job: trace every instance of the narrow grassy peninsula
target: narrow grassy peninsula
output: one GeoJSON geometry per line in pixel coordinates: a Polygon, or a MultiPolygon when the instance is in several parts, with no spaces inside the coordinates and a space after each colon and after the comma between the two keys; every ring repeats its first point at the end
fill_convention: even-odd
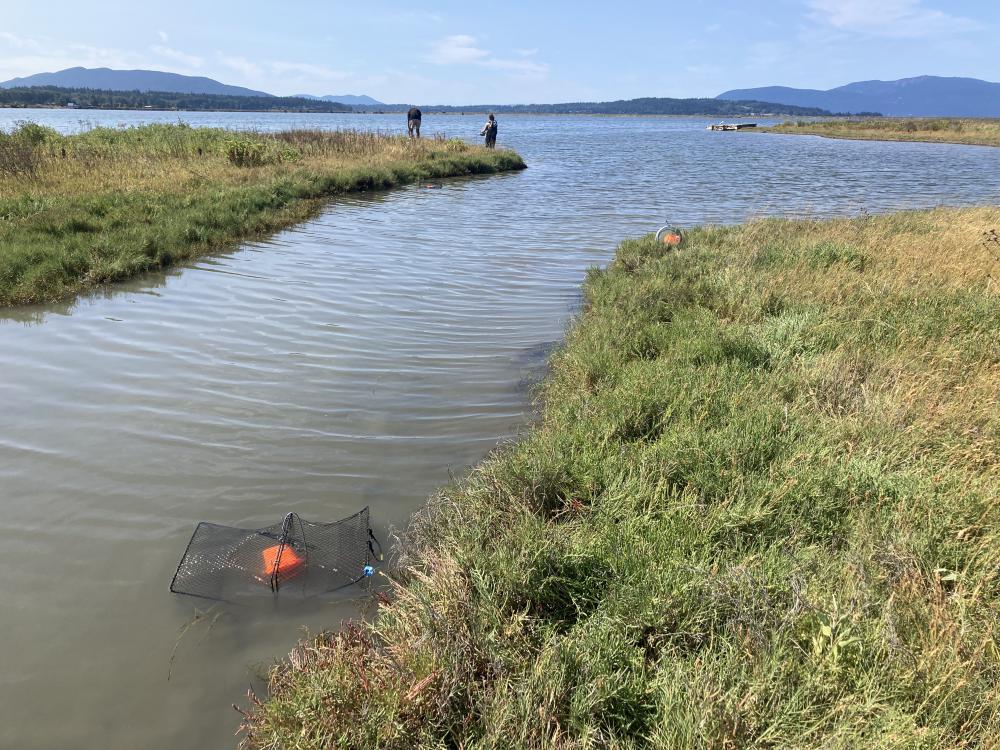
{"type": "Polygon", "coordinates": [[[858,120],[840,119],[788,122],[778,125],[758,129],[758,131],[789,134],[812,135],[843,139],[935,142],[974,145],[1000,146],[1000,119],[886,118],[871,118],[858,120]]]}
{"type": "Polygon", "coordinates": [[[419,180],[524,168],[518,154],[505,150],[491,151],[456,140],[427,139],[419,140],[365,132],[291,131],[271,134],[235,132],[175,125],[150,125],[126,129],[98,128],[67,137],[35,124],[25,124],[11,133],[0,133],[0,306],[55,300],[97,284],[123,279],[148,270],[165,267],[275,230],[311,215],[325,198],[352,191],[382,189],[419,180]]]}
{"type": "Polygon", "coordinates": [[[270,675],[270,696],[248,707],[244,729],[248,745],[263,748],[942,748],[994,746],[1000,730],[1000,338],[1000,209],[925,211],[827,222],[774,220],[692,231],[681,252],[665,253],[648,238],[624,242],[609,268],[589,274],[585,308],[543,385],[540,420],[517,443],[498,450],[461,483],[435,497],[408,532],[397,582],[372,622],[306,641],[270,675]]]}

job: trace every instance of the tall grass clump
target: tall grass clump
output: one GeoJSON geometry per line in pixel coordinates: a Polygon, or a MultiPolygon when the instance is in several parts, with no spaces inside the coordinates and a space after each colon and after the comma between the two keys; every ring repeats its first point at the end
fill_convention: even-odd
{"type": "Polygon", "coordinates": [[[757,131],[791,134],[806,134],[837,138],[865,140],[891,140],[941,142],[974,145],[1000,146],[1000,119],[920,118],[865,118],[843,119],[837,118],[790,122],[774,126],[762,128],[757,131]]]}
{"type": "Polygon", "coordinates": [[[269,141],[249,138],[235,138],[227,141],[224,145],[226,156],[231,164],[241,167],[256,167],[294,161],[299,158],[299,153],[294,148],[279,146],[281,142],[275,139],[269,141]]]}
{"type": "Polygon", "coordinates": [[[55,300],[91,287],[185,260],[279,228],[308,216],[327,198],[349,191],[384,189],[419,180],[522,169],[524,162],[513,151],[494,151],[436,137],[416,141],[384,133],[307,131],[275,133],[235,132],[183,125],[149,125],[127,129],[97,128],[68,137],[33,123],[22,123],[10,133],[0,132],[0,306],[55,300]]]}
{"type": "Polygon", "coordinates": [[[21,177],[34,175],[42,160],[40,147],[56,134],[54,130],[32,123],[21,123],[10,133],[0,131],[0,179],[15,179],[21,177]]]}
{"type": "Polygon", "coordinates": [[[824,222],[773,220],[691,231],[681,251],[666,252],[649,238],[624,242],[610,267],[589,273],[584,310],[554,357],[540,396],[540,418],[516,444],[500,448],[462,481],[433,498],[405,535],[391,586],[372,621],[307,640],[269,674],[269,695],[244,707],[244,744],[256,748],[685,748],[966,748],[995,746],[1000,732],[1000,405],[1000,298],[996,282],[1000,257],[994,247],[1000,209],[930,211],[824,222]]]}

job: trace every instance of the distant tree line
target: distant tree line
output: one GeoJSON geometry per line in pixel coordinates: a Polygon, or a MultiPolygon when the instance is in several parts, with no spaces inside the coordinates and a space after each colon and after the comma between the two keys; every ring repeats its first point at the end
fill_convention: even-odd
{"type": "Polygon", "coordinates": [[[297,97],[243,96],[212,94],[194,94],[169,92],[120,91],[43,86],[33,87],[0,88],[0,107],[43,107],[75,105],[80,108],[93,109],[135,109],[233,111],[286,111],[312,113],[351,112],[352,108],[343,104],[297,97]]]}
{"type": "MultiPolygon", "coordinates": [[[[586,102],[550,104],[439,106],[423,106],[424,113],[440,112],[445,113],[476,112],[555,114],[597,114],[738,116],[742,117],[769,114],[800,116],[829,116],[834,114],[824,109],[755,101],[744,101],[703,98],[680,99],[647,97],[637,99],[606,102],[586,102]]],[[[354,111],[375,112],[404,112],[409,105],[374,105],[370,106],[356,106],[354,111]]]]}

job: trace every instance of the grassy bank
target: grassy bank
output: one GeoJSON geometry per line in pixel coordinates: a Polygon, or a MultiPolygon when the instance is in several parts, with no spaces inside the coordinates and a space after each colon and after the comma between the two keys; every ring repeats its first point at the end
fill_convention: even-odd
{"type": "Polygon", "coordinates": [[[588,276],[585,309],[555,357],[541,396],[541,419],[515,444],[498,450],[461,483],[432,499],[407,536],[399,580],[371,623],[305,642],[270,676],[270,697],[250,704],[244,728],[249,746],[271,748],[945,748],[994,746],[1000,733],[1000,661],[997,614],[1000,603],[1000,295],[1000,209],[923,212],[825,222],[771,220],[692,231],[682,252],[666,255],[648,239],[624,242],[609,269],[588,276]]]}
{"type": "Polygon", "coordinates": [[[935,142],[974,145],[1000,146],[1000,120],[990,119],[896,118],[873,118],[857,120],[826,120],[787,122],[775,126],[758,128],[758,131],[789,134],[812,135],[843,139],[935,142]]]}
{"type": "Polygon", "coordinates": [[[510,150],[491,151],[456,140],[425,139],[411,142],[408,138],[361,132],[292,131],[272,134],[238,133],[217,129],[197,129],[182,125],[150,125],[122,130],[101,128],[66,137],[30,123],[9,134],[0,133],[0,306],[59,299],[95,284],[118,280],[231,246],[242,240],[266,234],[311,215],[324,200],[344,192],[383,189],[413,181],[524,168],[523,160],[510,150]]]}

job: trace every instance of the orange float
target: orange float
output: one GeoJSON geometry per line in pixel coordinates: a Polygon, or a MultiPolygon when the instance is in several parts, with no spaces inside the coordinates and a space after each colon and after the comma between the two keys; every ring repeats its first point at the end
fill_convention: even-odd
{"type": "Polygon", "coordinates": [[[301,557],[289,546],[273,545],[263,550],[262,555],[264,577],[269,580],[286,581],[301,573],[305,565],[305,560],[301,557]]]}
{"type": "Polygon", "coordinates": [[[680,228],[671,226],[664,226],[659,229],[656,234],[656,240],[657,242],[672,248],[678,247],[683,243],[684,239],[683,231],[680,228]]]}

